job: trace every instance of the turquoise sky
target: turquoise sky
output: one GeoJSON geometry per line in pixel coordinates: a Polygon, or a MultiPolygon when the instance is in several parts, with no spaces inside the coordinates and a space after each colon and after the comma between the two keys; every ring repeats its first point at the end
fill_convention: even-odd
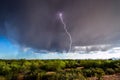
{"type": "Polygon", "coordinates": [[[15,56],[18,52],[18,47],[14,45],[6,38],[2,36],[0,36],[0,58],[14,58],[15,56]]]}

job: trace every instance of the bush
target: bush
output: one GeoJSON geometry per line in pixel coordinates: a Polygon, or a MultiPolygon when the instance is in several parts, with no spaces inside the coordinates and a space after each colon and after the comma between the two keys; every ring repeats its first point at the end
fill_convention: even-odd
{"type": "Polygon", "coordinates": [[[84,69],[83,71],[83,75],[87,77],[89,77],[93,76],[94,73],[93,73],[91,69],[84,69]]]}
{"type": "Polygon", "coordinates": [[[16,63],[11,63],[11,65],[10,66],[12,71],[16,73],[18,73],[21,66],[16,63]]]}
{"type": "Polygon", "coordinates": [[[77,67],[78,64],[77,61],[73,60],[64,61],[66,62],[66,68],[73,68],[77,67]]]}
{"type": "Polygon", "coordinates": [[[120,68],[115,68],[115,72],[117,73],[120,73],[120,68]]]}
{"type": "Polygon", "coordinates": [[[0,80],[7,80],[4,76],[0,76],[0,80]]]}
{"type": "Polygon", "coordinates": [[[100,80],[101,78],[105,73],[108,74],[120,73],[120,60],[1,60],[0,63],[0,80],[18,80],[16,79],[25,80],[77,80],[86,80],[85,78],[89,77],[93,77],[95,76],[100,80]]]}
{"type": "Polygon", "coordinates": [[[58,71],[64,68],[65,68],[66,65],[65,62],[61,61],[51,61],[47,63],[42,66],[41,69],[45,70],[46,71],[58,71]]]}
{"type": "Polygon", "coordinates": [[[29,73],[24,76],[24,80],[37,80],[37,74],[33,73],[29,73]]]}
{"type": "Polygon", "coordinates": [[[86,68],[96,68],[96,67],[100,68],[102,64],[102,60],[97,60],[99,61],[93,60],[81,60],[79,64],[81,65],[79,66],[84,66],[86,68]]]}
{"type": "Polygon", "coordinates": [[[105,73],[103,69],[99,68],[96,68],[92,69],[92,70],[94,74],[94,76],[95,76],[99,79],[97,80],[101,80],[103,75],[105,75],[105,73]]]}
{"type": "Polygon", "coordinates": [[[99,68],[92,68],[88,69],[84,69],[83,71],[83,75],[87,77],[90,77],[95,76],[99,78],[103,76],[104,74],[105,76],[105,73],[103,69],[99,68]]]}
{"type": "Polygon", "coordinates": [[[11,73],[11,68],[9,66],[5,65],[6,66],[3,66],[1,71],[0,72],[2,75],[7,75],[11,73]]]}
{"type": "Polygon", "coordinates": [[[56,74],[46,74],[42,76],[42,80],[56,80],[57,78],[56,79],[56,74]]]}
{"type": "Polygon", "coordinates": [[[115,70],[111,68],[107,68],[105,72],[107,73],[105,74],[114,74],[115,72],[115,70]]]}

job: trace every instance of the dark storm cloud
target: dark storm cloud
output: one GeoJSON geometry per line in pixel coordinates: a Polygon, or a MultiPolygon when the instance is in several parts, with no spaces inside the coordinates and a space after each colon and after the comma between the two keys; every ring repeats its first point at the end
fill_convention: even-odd
{"type": "Polygon", "coordinates": [[[83,45],[93,44],[108,43],[112,42],[117,41],[116,38],[118,38],[120,33],[119,34],[120,26],[120,22],[119,24],[120,18],[119,12],[120,14],[119,7],[120,1],[116,0],[117,1],[109,0],[101,0],[97,1],[93,0],[89,0],[83,1],[80,0],[76,3],[72,4],[66,8],[66,15],[68,16],[66,21],[69,26],[70,27],[74,29],[70,29],[73,39],[74,43],[78,44],[79,43],[83,45]]]}
{"type": "Polygon", "coordinates": [[[67,27],[72,36],[73,41],[73,45],[88,45],[99,44],[114,43],[118,41],[119,41],[120,29],[120,1],[118,0],[5,0],[2,2],[1,0],[0,11],[0,32],[2,35],[5,34],[11,39],[9,40],[15,41],[21,45],[22,45],[38,49],[57,50],[64,50],[68,49],[68,38],[63,28],[63,26],[57,16],[58,11],[59,12],[63,12],[64,14],[64,19],[67,25],[67,27]]]}

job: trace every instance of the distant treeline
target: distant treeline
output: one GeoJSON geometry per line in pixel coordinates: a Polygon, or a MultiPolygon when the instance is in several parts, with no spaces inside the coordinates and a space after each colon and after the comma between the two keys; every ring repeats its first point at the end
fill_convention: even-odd
{"type": "Polygon", "coordinates": [[[111,74],[120,73],[120,60],[28,60],[23,59],[19,60],[0,60],[0,80],[87,80],[89,76],[90,77],[96,77],[100,80],[102,79],[102,76],[111,74]]]}

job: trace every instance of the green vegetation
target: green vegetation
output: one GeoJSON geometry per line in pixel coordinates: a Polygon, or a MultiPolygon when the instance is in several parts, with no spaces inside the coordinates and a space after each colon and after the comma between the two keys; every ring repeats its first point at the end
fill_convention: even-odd
{"type": "Polygon", "coordinates": [[[96,77],[99,79],[97,80],[102,80],[102,76],[111,74],[120,73],[120,60],[27,60],[21,59],[23,60],[0,60],[0,80],[87,80],[89,76],[90,77],[96,77]]]}

